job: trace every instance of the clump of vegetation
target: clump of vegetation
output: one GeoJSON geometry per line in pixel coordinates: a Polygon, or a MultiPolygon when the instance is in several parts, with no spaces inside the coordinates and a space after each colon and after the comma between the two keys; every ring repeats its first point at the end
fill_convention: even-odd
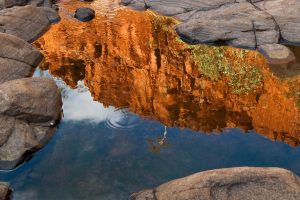
{"type": "MultiPolygon", "coordinates": [[[[150,11],[148,14],[153,15],[152,22],[154,38],[159,38],[158,34],[174,35],[174,39],[183,46],[183,49],[188,49],[191,53],[192,58],[197,66],[199,67],[199,71],[205,76],[214,81],[224,78],[231,89],[233,93],[238,94],[250,93],[258,89],[262,85],[263,79],[262,73],[260,67],[246,61],[246,59],[249,51],[240,49],[236,49],[227,47],[221,47],[202,45],[188,45],[179,38],[176,34],[174,30],[174,25],[180,23],[174,19],[174,18],[156,15],[156,14],[150,11]]],[[[159,42],[155,40],[150,42],[151,46],[157,48],[159,42]]]]}
{"type": "Polygon", "coordinates": [[[193,59],[198,67],[201,73],[213,81],[219,80],[223,77],[225,77],[229,86],[235,94],[240,94],[249,93],[254,91],[262,85],[263,79],[262,73],[260,67],[250,63],[246,62],[246,57],[248,52],[247,50],[237,49],[231,48],[229,51],[228,47],[220,47],[201,45],[188,46],[188,48],[191,49],[193,59]]]}
{"type": "Polygon", "coordinates": [[[147,11],[149,16],[151,17],[152,31],[153,29],[152,35],[153,33],[153,41],[149,41],[150,46],[155,47],[153,48],[158,48],[159,39],[164,37],[164,35],[167,35],[168,37],[172,36],[176,37],[175,36],[174,26],[178,23],[178,21],[171,17],[165,16],[161,16],[151,11],[147,11]]]}

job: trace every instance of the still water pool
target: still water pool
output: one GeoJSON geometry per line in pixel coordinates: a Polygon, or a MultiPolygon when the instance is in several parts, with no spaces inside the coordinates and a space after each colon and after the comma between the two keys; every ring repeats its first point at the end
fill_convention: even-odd
{"type": "MultiPolygon", "coordinates": [[[[208,134],[193,131],[187,128],[168,127],[158,121],[141,117],[129,111],[125,108],[116,108],[112,106],[105,106],[101,103],[94,101],[89,91],[82,82],[78,82],[78,88],[72,89],[67,86],[60,80],[56,78],[58,85],[63,88],[64,100],[64,117],[59,126],[58,131],[48,145],[33,156],[30,160],[13,171],[0,173],[1,179],[10,182],[14,190],[14,199],[18,200],[27,199],[35,200],[72,199],[103,199],[108,200],[127,199],[132,192],[157,185],[169,180],[205,170],[228,167],[241,166],[277,166],[291,170],[300,175],[300,148],[292,147],[285,143],[272,141],[253,131],[246,132],[236,128],[227,128],[219,132],[212,132],[208,134]]],[[[42,76],[50,76],[46,71],[42,76]]],[[[39,70],[35,74],[40,76],[39,70]]]]}
{"type": "Polygon", "coordinates": [[[126,199],[133,192],[145,188],[154,186],[169,180],[196,172],[210,169],[237,166],[277,166],[286,168],[300,174],[300,149],[292,147],[284,143],[271,141],[252,131],[245,133],[239,129],[225,129],[220,133],[205,134],[187,129],[170,128],[157,121],[143,118],[125,109],[117,109],[111,106],[107,107],[100,103],[93,101],[90,92],[83,86],[78,89],[71,89],[59,82],[64,89],[64,117],[55,136],[47,146],[35,155],[32,159],[15,170],[10,172],[1,172],[0,176],[11,183],[15,191],[13,199],[121,199],[126,199]]]}
{"type": "MultiPolygon", "coordinates": [[[[174,20],[156,15],[150,12],[137,12],[125,9],[119,6],[116,1],[101,0],[90,3],[67,1],[60,3],[62,21],[53,27],[35,44],[45,55],[45,62],[35,71],[34,76],[45,76],[55,80],[62,93],[64,115],[57,131],[49,143],[26,162],[13,171],[0,171],[0,179],[9,182],[14,190],[13,200],[100,200],[120,200],[127,199],[131,193],[200,171],[212,169],[239,166],[252,166],[283,167],[300,175],[300,122],[299,108],[300,102],[299,77],[299,59],[292,65],[280,67],[280,74],[289,71],[286,75],[290,80],[276,78],[270,70],[264,59],[256,52],[240,50],[228,47],[224,48],[202,46],[192,47],[182,43],[173,30],[174,20]],[[75,8],[83,5],[93,7],[98,14],[94,20],[88,23],[81,23],[70,17],[75,8]]],[[[294,49],[299,58],[299,49],[294,49]]]]}

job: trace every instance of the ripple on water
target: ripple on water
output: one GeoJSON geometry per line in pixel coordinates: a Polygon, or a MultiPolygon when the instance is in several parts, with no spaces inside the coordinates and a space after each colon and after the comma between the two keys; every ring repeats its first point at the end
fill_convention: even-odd
{"type": "Polygon", "coordinates": [[[105,124],[108,128],[117,130],[132,129],[136,127],[141,123],[141,119],[136,115],[130,112],[129,112],[127,108],[119,108],[114,111],[122,113],[116,117],[112,118],[107,118],[105,122],[105,124]]]}

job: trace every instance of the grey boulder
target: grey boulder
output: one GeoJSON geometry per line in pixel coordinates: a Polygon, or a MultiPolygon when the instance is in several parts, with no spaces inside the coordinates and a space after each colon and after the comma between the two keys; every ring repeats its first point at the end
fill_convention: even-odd
{"type": "Polygon", "coordinates": [[[23,40],[15,36],[3,33],[0,33],[0,42],[1,46],[0,51],[0,84],[7,81],[22,78],[29,77],[31,74],[34,68],[38,66],[38,64],[43,60],[43,55],[37,50],[33,48],[30,44],[23,40]]]}
{"type": "Polygon", "coordinates": [[[10,200],[11,198],[11,194],[12,192],[8,185],[4,184],[6,183],[1,183],[0,181],[0,200],[10,200]]]}
{"type": "Polygon", "coordinates": [[[84,22],[91,21],[93,18],[94,20],[95,15],[95,11],[90,8],[86,7],[82,7],[78,9],[75,12],[75,13],[74,17],[80,21],[84,22]]]}
{"type": "Polygon", "coordinates": [[[0,10],[3,9],[10,8],[16,6],[20,6],[31,5],[41,7],[56,8],[56,5],[52,3],[52,0],[1,0],[0,3],[0,10]]]}
{"type": "MultiPolygon", "coordinates": [[[[261,50],[263,45],[274,44],[283,44],[300,45],[300,17],[299,13],[300,7],[300,0],[185,0],[187,1],[177,0],[122,0],[123,4],[140,10],[150,9],[155,11],[162,15],[173,16],[183,22],[175,28],[181,39],[191,44],[198,44],[229,45],[235,47],[250,49],[256,49],[261,50]]],[[[269,50],[264,52],[264,56],[268,53],[275,54],[269,50]]],[[[283,60],[288,60],[288,58],[283,58],[283,60]]],[[[267,55],[267,58],[272,56],[267,55]]],[[[278,51],[278,47],[275,51],[278,51]]]]}
{"type": "Polygon", "coordinates": [[[277,168],[259,168],[241,167],[236,168],[220,169],[202,172],[166,183],[156,188],[143,191],[134,194],[129,198],[132,200],[233,200],[235,199],[250,200],[300,200],[300,178],[288,170],[277,168]]]}
{"type": "Polygon", "coordinates": [[[60,119],[62,102],[61,99],[60,91],[53,80],[46,78],[25,78],[6,82],[1,84],[0,85],[0,169],[9,169],[13,168],[26,159],[31,154],[44,146],[51,137],[55,130],[55,126],[60,119]]]}
{"type": "Polygon", "coordinates": [[[258,47],[258,49],[267,59],[270,64],[280,64],[289,63],[295,60],[295,56],[294,54],[289,48],[279,44],[265,44],[267,45],[262,45],[258,47]]]}
{"type": "Polygon", "coordinates": [[[20,7],[16,6],[11,8],[0,10],[0,32],[10,34],[18,37],[28,42],[33,42],[48,30],[51,24],[59,21],[60,19],[56,11],[50,8],[27,5],[20,7]]]}

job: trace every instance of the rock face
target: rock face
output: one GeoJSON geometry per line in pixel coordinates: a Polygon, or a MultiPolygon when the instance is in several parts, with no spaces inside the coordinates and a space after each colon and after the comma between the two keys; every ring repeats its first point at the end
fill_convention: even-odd
{"type": "Polygon", "coordinates": [[[278,168],[254,168],[242,167],[240,168],[234,168],[214,170],[202,172],[166,183],[152,190],[146,190],[132,195],[130,199],[133,200],[222,200],[233,199],[254,200],[252,199],[261,200],[296,200],[300,199],[300,179],[290,171],[278,168]]]}
{"type": "Polygon", "coordinates": [[[83,22],[91,21],[95,16],[95,11],[90,8],[84,7],[80,7],[82,8],[77,9],[75,13],[75,16],[74,17],[83,22]]]}
{"type": "MultiPolygon", "coordinates": [[[[191,0],[185,1],[175,0],[123,0],[123,4],[130,6],[136,9],[150,9],[167,16],[174,16],[184,22],[175,29],[182,39],[187,42],[193,44],[205,43],[206,44],[216,44],[214,45],[224,44],[237,47],[252,49],[259,49],[260,46],[268,44],[289,44],[300,45],[300,16],[298,13],[300,9],[300,2],[297,0],[211,0],[191,0]]],[[[276,51],[278,52],[278,47],[276,51]]]]}
{"type": "Polygon", "coordinates": [[[6,9],[0,10],[0,32],[10,34],[18,37],[26,41],[31,42],[35,41],[37,38],[47,31],[52,23],[59,21],[59,17],[56,11],[50,8],[32,6],[28,5],[23,7],[14,7],[6,9]]]}
{"type": "Polygon", "coordinates": [[[0,33],[0,42],[1,46],[0,51],[0,84],[7,81],[26,77],[30,76],[34,68],[40,63],[43,58],[43,55],[29,44],[23,40],[17,37],[4,33],[0,33]]]}
{"type": "Polygon", "coordinates": [[[10,188],[5,184],[0,182],[0,200],[10,200],[11,198],[11,192],[12,192],[10,188]]]}
{"type": "Polygon", "coordinates": [[[6,82],[0,85],[0,165],[0,169],[9,169],[14,167],[26,158],[27,154],[35,151],[41,148],[49,139],[55,130],[54,126],[60,118],[62,102],[61,101],[60,91],[53,80],[45,78],[26,78],[6,82]]]}

